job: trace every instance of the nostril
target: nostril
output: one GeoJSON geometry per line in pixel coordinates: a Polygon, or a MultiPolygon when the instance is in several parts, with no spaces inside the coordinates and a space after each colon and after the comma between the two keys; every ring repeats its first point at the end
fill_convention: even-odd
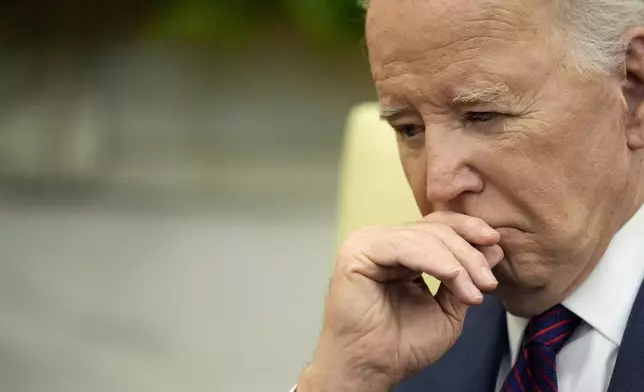
{"type": "Polygon", "coordinates": [[[431,202],[435,204],[448,202],[456,197],[463,192],[457,186],[453,184],[441,185],[435,184],[427,187],[426,194],[427,199],[431,202]]]}
{"type": "Polygon", "coordinates": [[[484,184],[483,177],[473,168],[460,159],[438,162],[435,158],[432,164],[428,164],[426,175],[426,196],[429,201],[436,203],[447,202],[458,197],[463,194],[473,194],[482,192],[484,188],[484,184]]]}
{"type": "Polygon", "coordinates": [[[474,176],[460,176],[450,181],[427,183],[426,190],[426,196],[427,200],[435,204],[440,203],[446,203],[451,201],[464,195],[471,195],[481,193],[484,188],[484,183],[474,176]]]}

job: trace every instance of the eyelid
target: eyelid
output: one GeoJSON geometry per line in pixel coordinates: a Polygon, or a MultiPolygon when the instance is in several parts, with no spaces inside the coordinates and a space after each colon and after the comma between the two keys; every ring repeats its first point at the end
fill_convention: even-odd
{"type": "Polygon", "coordinates": [[[504,114],[499,112],[493,111],[469,111],[463,114],[463,119],[467,121],[474,121],[467,117],[480,116],[489,116],[490,118],[484,121],[490,121],[499,117],[504,116],[504,114]]]}
{"type": "Polygon", "coordinates": [[[398,113],[382,118],[391,124],[398,123],[416,123],[418,122],[422,123],[422,116],[415,111],[411,109],[402,110],[398,113]]]}
{"type": "Polygon", "coordinates": [[[401,124],[393,126],[392,127],[395,131],[399,133],[403,133],[403,128],[413,128],[417,130],[420,130],[420,132],[424,132],[424,125],[415,124],[409,123],[405,123],[407,124],[401,124]]]}
{"type": "Polygon", "coordinates": [[[420,139],[418,138],[425,133],[425,129],[424,125],[420,125],[408,123],[403,125],[394,126],[393,129],[398,137],[400,137],[404,140],[409,142],[420,139]],[[410,130],[412,132],[406,132],[410,130]]]}
{"type": "Polygon", "coordinates": [[[392,128],[397,129],[401,127],[411,126],[415,126],[424,128],[425,126],[424,122],[415,118],[411,117],[402,117],[389,119],[387,121],[392,128]]]}

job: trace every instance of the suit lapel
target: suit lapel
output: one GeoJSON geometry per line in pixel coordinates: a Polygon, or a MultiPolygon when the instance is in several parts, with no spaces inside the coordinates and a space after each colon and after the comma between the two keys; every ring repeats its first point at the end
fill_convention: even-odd
{"type": "Polygon", "coordinates": [[[618,353],[614,371],[611,380],[608,392],[635,392],[644,391],[644,283],[640,288],[639,292],[633,306],[618,353]]]}
{"type": "Polygon", "coordinates": [[[494,392],[501,360],[508,350],[508,342],[506,321],[504,307],[496,297],[487,296],[483,304],[469,309],[464,327],[463,333],[453,348],[449,351],[436,363],[415,376],[407,380],[394,389],[395,392],[427,392],[431,391],[452,392],[494,392]]]}

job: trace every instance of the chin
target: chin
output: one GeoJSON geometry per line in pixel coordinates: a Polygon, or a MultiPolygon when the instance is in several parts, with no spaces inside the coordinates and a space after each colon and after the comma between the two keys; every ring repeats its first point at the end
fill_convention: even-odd
{"type": "Polygon", "coordinates": [[[500,245],[504,252],[504,259],[492,270],[499,282],[519,291],[532,290],[545,286],[552,280],[554,272],[559,268],[559,262],[556,257],[556,252],[549,246],[545,246],[544,241],[536,234],[514,228],[504,227],[497,230],[501,235],[500,245]]]}
{"type": "Polygon", "coordinates": [[[506,310],[513,315],[526,318],[530,318],[542,313],[546,310],[555,305],[546,300],[547,296],[538,289],[517,289],[501,283],[494,293],[502,302],[506,310]]]}
{"type": "Polygon", "coordinates": [[[525,296],[505,296],[497,293],[498,296],[503,304],[503,306],[507,312],[515,316],[529,319],[542,313],[549,309],[552,305],[548,306],[540,301],[535,301],[533,295],[525,296]]]}
{"type": "Polygon", "coordinates": [[[539,256],[536,255],[532,256],[524,254],[518,257],[509,256],[503,259],[493,270],[494,274],[502,285],[517,291],[527,291],[537,289],[548,284],[551,280],[553,270],[547,265],[543,264],[539,256]]]}
{"type": "Polygon", "coordinates": [[[500,298],[509,313],[522,317],[531,317],[541,313],[553,305],[548,302],[550,297],[547,293],[548,284],[551,280],[553,270],[546,265],[540,264],[538,255],[522,254],[522,256],[505,258],[492,270],[499,281],[499,285],[493,294],[500,298]]]}

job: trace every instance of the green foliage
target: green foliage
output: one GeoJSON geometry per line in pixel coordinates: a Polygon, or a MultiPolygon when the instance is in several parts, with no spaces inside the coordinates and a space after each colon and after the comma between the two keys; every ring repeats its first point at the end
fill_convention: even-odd
{"type": "Polygon", "coordinates": [[[290,16],[296,21],[298,27],[304,32],[316,39],[321,40],[326,42],[354,38],[360,35],[362,31],[363,12],[358,6],[357,0],[284,0],[290,16]]]}
{"type": "Polygon", "coordinates": [[[363,11],[358,5],[358,0],[165,0],[165,4],[155,19],[152,30],[154,35],[172,39],[237,45],[253,34],[261,33],[261,29],[271,25],[291,26],[310,38],[324,43],[344,41],[353,41],[362,34],[363,24],[363,11]]]}
{"type": "Polygon", "coordinates": [[[252,23],[247,12],[235,1],[226,2],[220,5],[203,1],[182,1],[168,7],[154,22],[153,34],[165,38],[193,41],[209,41],[236,42],[246,36],[252,27],[252,23]]]}

